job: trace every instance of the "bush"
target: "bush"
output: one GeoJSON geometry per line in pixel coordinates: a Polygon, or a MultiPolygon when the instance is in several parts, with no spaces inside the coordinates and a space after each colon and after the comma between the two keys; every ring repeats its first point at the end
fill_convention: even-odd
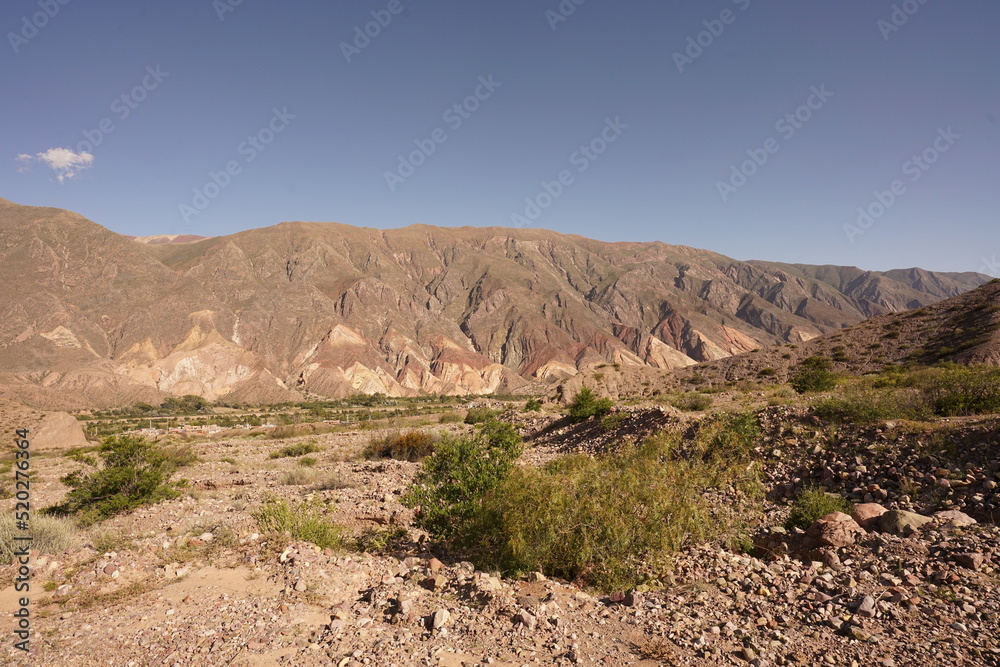
{"type": "Polygon", "coordinates": [[[443,424],[450,423],[456,423],[464,421],[462,415],[456,412],[448,412],[443,414],[439,418],[439,423],[443,424]]]}
{"type": "Polygon", "coordinates": [[[139,436],[120,434],[105,439],[97,452],[103,463],[103,468],[85,476],[80,470],[64,477],[61,481],[72,489],[62,504],[48,508],[46,512],[57,515],[75,515],[81,525],[88,525],[121,513],[129,512],[142,505],[155,503],[178,496],[176,488],[179,484],[168,481],[176,470],[176,465],[171,463],[163,450],[139,436]]]}
{"type": "Polygon", "coordinates": [[[696,392],[686,392],[671,399],[670,404],[676,408],[685,411],[702,411],[706,410],[712,406],[714,402],[713,397],[696,392]]]}
{"type": "Polygon", "coordinates": [[[432,455],[424,460],[422,469],[402,499],[403,504],[416,509],[415,524],[424,529],[435,539],[452,546],[459,546],[471,540],[476,515],[486,494],[506,479],[523,450],[522,440],[510,424],[490,421],[475,434],[459,438],[448,436],[441,439],[432,455]]]}
{"type": "Polygon", "coordinates": [[[299,457],[313,453],[320,452],[322,449],[312,442],[305,442],[287,446],[277,451],[271,453],[269,459],[275,459],[291,457],[299,457]]]}
{"type": "Polygon", "coordinates": [[[942,416],[962,416],[1000,412],[1000,368],[980,366],[968,367],[946,364],[917,374],[915,381],[927,397],[935,414],[942,416]]]}
{"type": "Polygon", "coordinates": [[[598,459],[579,454],[561,458],[542,468],[516,468],[507,480],[487,496],[474,524],[474,543],[468,546],[469,555],[485,568],[506,571],[541,571],[547,574],[592,585],[606,592],[631,589],[647,580],[667,575],[672,554],[687,544],[734,535],[739,531],[740,511],[730,505],[716,509],[704,494],[707,489],[724,485],[754,486],[757,470],[744,464],[721,466],[714,462],[685,456],[678,433],[670,433],[598,459]]]}
{"type": "Polygon", "coordinates": [[[811,392],[827,391],[836,387],[836,377],[832,370],[832,363],[829,359],[819,356],[814,356],[804,359],[799,365],[798,370],[791,381],[792,387],[800,394],[811,392]]]}
{"type": "Polygon", "coordinates": [[[75,548],[79,542],[77,531],[72,521],[62,518],[41,515],[32,516],[30,524],[30,532],[17,529],[14,513],[5,513],[0,516],[0,565],[8,565],[13,561],[17,544],[13,538],[30,534],[32,540],[29,544],[31,550],[38,550],[39,554],[58,555],[75,548]]]}
{"type": "Polygon", "coordinates": [[[485,423],[490,421],[500,414],[500,411],[491,409],[487,407],[473,407],[468,410],[464,419],[464,423],[472,425],[475,424],[485,423]]]}
{"type": "Polygon", "coordinates": [[[292,539],[307,541],[322,548],[341,549],[344,545],[344,529],[327,518],[319,501],[308,502],[304,501],[290,503],[284,499],[269,496],[253,515],[263,532],[270,533],[289,533],[292,539]]]}
{"type": "Polygon", "coordinates": [[[791,507],[791,512],[785,523],[787,529],[797,528],[806,529],[816,520],[833,512],[842,512],[850,515],[855,507],[851,502],[839,495],[827,493],[817,488],[809,488],[804,490],[791,507]]]}
{"type": "Polygon", "coordinates": [[[540,412],[542,409],[542,403],[537,399],[532,398],[528,400],[525,405],[524,410],[526,412],[540,412]]]}
{"type": "Polygon", "coordinates": [[[628,415],[625,413],[620,413],[616,414],[610,414],[601,418],[600,423],[600,430],[603,432],[608,432],[616,430],[618,428],[628,420],[628,415]]]}
{"type": "Polygon", "coordinates": [[[585,386],[575,395],[569,407],[568,414],[569,418],[572,423],[578,423],[586,420],[592,417],[601,417],[608,413],[613,407],[613,403],[609,398],[598,399],[592,390],[585,386]]]}
{"type": "Polygon", "coordinates": [[[417,462],[422,460],[433,453],[438,438],[432,434],[414,430],[399,434],[390,435],[380,439],[372,439],[363,452],[363,457],[369,460],[388,458],[404,461],[417,462]]]}

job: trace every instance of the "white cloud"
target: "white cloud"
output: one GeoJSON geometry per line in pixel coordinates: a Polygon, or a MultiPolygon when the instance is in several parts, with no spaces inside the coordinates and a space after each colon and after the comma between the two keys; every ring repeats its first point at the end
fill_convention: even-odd
{"type": "Polygon", "coordinates": [[[33,156],[28,154],[19,154],[16,159],[25,165],[18,171],[27,171],[31,162],[36,161],[40,162],[54,171],[61,184],[67,179],[73,179],[83,170],[92,166],[94,159],[92,154],[85,152],[76,153],[69,149],[63,148],[52,148],[46,151],[33,156]]]}

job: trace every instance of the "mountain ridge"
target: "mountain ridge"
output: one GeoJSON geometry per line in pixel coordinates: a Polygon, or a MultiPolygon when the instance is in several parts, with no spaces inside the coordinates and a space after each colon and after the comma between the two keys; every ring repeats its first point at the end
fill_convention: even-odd
{"type": "Polygon", "coordinates": [[[603,242],[541,229],[444,228],[418,224],[392,230],[298,221],[181,243],[139,243],[65,210],[0,203],[0,259],[9,288],[0,297],[0,308],[6,315],[0,329],[0,384],[24,387],[28,393],[101,406],[191,392],[212,399],[279,401],[314,395],[337,397],[359,392],[404,395],[422,392],[459,394],[526,391],[605,362],[671,370],[782,343],[801,342],[877,315],[926,305],[965,292],[989,280],[988,276],[907,269],[876,273],[856,268],[734,260],[714,252],[656,242],[603,242]]]}

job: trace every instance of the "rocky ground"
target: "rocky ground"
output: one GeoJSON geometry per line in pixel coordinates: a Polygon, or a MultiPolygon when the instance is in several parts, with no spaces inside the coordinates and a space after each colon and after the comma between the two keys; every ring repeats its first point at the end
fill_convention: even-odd
{"type": "MultiPolygon", "coordinates": [[[[408,527],[411,514],[398,500],[419,465],[393,461],[363,461],[357,456],[372,432],[338,433],[289,440],[225,439],[194,444],[200,461],[182,472],[192,482],[186,496],[118,517],[80,534],[80,546],[64,554],[36,554],[32,584],[33,646],[29,661],[7,643],[0,654],[2,664],[67,665],[469,665],[921,665],[1000,665],[1000,531],[994,522],[1000,503],[999,422],[990,419],[830,429],[798,410],[778,406],[761,413],[765,434],[759,449],[768,493],[765,516],[754,536],[754,547],[735,551],[716,545],[692,545],[677,557],[674,574],[661,586],[603,596],[537,574],[505,579],[427,550],[414,529],[395,553],[335,552],[261,531],[251,514],[267,495],[316,499],[353,533],[408,527]],[[837,515],[805,531],[783,529],[788,499],[811,484],[823,484],[864,504],[855,516],[837,515]],[[303,469],[294,458],[269,459],[271,452],[306,439],[321,447],[315,467],[303,469]]],[[[520,419],[522,430],[533,437],[525,461],[538,462],[568,451],[606,449],[623,437],[642,437],[651,426],[680,419],[658,410],[634,410],[616,422],[569,427],[543,415],[520,419]]],[[[80,465],[59,454],[35,457],[34,506],[60,501],[66,490],[57,479],[80,465]]],[[[16,603],[12,566],[0,570],[0,613],[9,619],[16,603]]]]}

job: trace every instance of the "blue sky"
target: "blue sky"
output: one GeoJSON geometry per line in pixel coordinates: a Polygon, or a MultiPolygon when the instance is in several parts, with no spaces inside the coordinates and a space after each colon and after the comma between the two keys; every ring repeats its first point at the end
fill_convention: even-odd
{"type": "Polygon", "coordinates": [[[412,224],[539,227],[606,240],[658,240],[714,250],[733,257],[885,269],[906,267],[998,273],[1000,181],[1000,5],[994,2],[851,0],[802,1],[724,0],[685,2],[584,0],[486,1],[352,0],[329,2],[238,0],[121,1],[9,0],[0,9],[0,83],[4,92],[0,160],[0,196],[19,203],[72,209],[120,233],[221,235],[289,220],[333,221],[385,229],[412,224]]]}

